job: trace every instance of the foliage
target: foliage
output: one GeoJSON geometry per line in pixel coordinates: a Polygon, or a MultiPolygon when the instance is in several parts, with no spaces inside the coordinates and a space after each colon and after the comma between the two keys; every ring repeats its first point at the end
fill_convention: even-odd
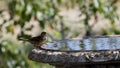
{"type": "Polygon", "coordinates": [[[17,39],[13,38],[9,38],[11,37],[7,38],[9,37],[5,38],[7,37],[3,38],[2,39],[0,46],[0,56],[1,54],[0,59],[0,65],[1,63],[0,68],[35,68],[33,67],[37,68],[41,67],[42,68],[46,67],[51,68],[51,66],[50,66],[46,64],[47,65],[40,63],[41,64],[35,63],[33,62],[28,60],[27,58],[26,60],[28,52],[29,51],[33,48],[29,46],[31,45],[29,44],[28,43],[23,46],[20,45],[24,45],[23,44],[15,40],[17,39]]]}
{"type": "MultiPolygon", "coordinates": [[[[96,25],[99,17],[98,14],[99,14],[103,15],[106,19],[110,20],[112,27],[108,30],[103,29],[102,35],[113,34],[120,34],[120,31],[115,28],[116,27],[115,22],[119,20],[119,17],[116,11],[117,11],[117,8],[115,4],[119,1],[117,0],[11,0],[8,4],[8,9],[7,11],[10,16],[10,18],[5,19],[5,15],[2,14],[7,10],[1,10],[0,14],[0,18],[4,19],[2,21],[2,25],[0,22],[0,32],[3,33],[0,37],[3,38],[4,33],[7,34],[11,34],[16,37],[13,38],[21,37],[28,38],[32,37],[30,36],[32,35],[24,33],[27,31],[31,31],[35,26],[34,25],[30,25],[30,26],[26,28],[26,24],[30,24],[29,23],[31,20],[32,19],[39,22],[40,29],[40,33],[43,30],[47,30],[45,29],[50,28],[54,35],[49,35],[50,39],[61,39],[65,38],[68,34],[75,33],[71,36],[75,37],[79,34],[74,31],[74,32],[69,31],[73,28],[65,25],[64,16],[63,16],[59,14],[60,10],[60,7],[64,7],[69,10],[69,9],[74,8],[77,6],[79,7],[79,12],[81,12],[82,13],[78,16],[85,16],[85,18],[81,19],[79,22],[85,25],[85,35],[83,36],[89,36],[94,35],[92,28],[96,25]],[[95,22],[95,23],[91,25],[89,25],[89,21],[93,15],[95,22]],[[20,28],[20,32],[16,34],[16,28],[14,28],[19,26],[20,28]],[[57,28],[56,25],[58,25],[59,23],[60,28],[57,28]],[[47,28],[46,26],[47,24],[47,28]],[[58,37],[55,37],[56,36],[58,37]]],[[[29,47],[30,44],[23,44],[15,40],[14,41],[10,39],[1,39],[0,42],[0,63],[1,63],[0,67],[3,68],[36,68],[41,66],[41,68],[44,67],[43,64],[40,64],[32,62],[27,59],[27,57],[28,51],[33,47],[29,47]],[[21,46],[21,45],[25,45],[26,46],[21,46]]]]}

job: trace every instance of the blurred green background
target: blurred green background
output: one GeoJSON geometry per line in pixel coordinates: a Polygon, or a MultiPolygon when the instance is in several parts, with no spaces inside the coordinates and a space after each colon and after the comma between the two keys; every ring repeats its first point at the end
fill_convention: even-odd
{"type": "Polygon", "coordinates": [[[119,35],[120,33],[120,19],[119,21],[120,13],[120,0],[0,0],[0,68],[54,68],[54,67],[48,64],[39,63],[32,61],[31,62],[28,58],[28,54],[29,52],[33,47],[31,44],[22,42],[16,39],[19,37],[26,38],[28,38],[39,35],[42,31],[46,31],[48,34],[48,39],[49,43],[51,41],[70,38],[80,38],[86,36],[92,36],[111,35],[119,35]]]}

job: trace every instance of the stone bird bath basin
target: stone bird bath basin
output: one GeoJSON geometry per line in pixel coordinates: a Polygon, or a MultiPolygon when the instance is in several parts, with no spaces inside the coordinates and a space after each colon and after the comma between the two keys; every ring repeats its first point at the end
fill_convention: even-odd
{"type": "Polygon", "coordinates": [[[72,39],[60,40],[48,43],[40,47],[42,48],[38,49],[40,48],[35,48],[32,50],[30,52],[28,56],[29,59],[37,62],[48,63],[55,66],[57,68],[82,68],[80,67],[85,68],[111,68],[109,67],[113,66],[113,68],[116,68],[116,66],[119,68],[120,68],[120,64],[119,66],[120,60],[120,36],[103,36],[99,37],[91,37],[83,38],[82,40],[78,39],[72,39]]]}

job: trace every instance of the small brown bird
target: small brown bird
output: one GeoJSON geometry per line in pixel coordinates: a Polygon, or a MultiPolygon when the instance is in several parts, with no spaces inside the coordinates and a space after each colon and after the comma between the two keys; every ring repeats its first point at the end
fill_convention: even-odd
{"type": "Polygon", "coordinates": [[[46,32],[42,32],[39,36],[30,38],[31,39],[18,39],[20,40],[29,42],[35,46],[35,47],[39,47],[46,43],[47,39],[47,35],[46,32]]]}

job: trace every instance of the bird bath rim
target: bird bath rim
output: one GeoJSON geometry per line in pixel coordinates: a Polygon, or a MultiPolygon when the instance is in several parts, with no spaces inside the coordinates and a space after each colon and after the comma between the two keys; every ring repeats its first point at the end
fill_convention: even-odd
{"type": "MultiPolygon", "coordinates": [[[[95,65],[98,61],[98,63],[104,63],[102,62],[106,63],[105,62],[107,63],[112,62],[116,61],[115,62],[120,60],[120,43],[120,36],[106,36],[108,37],[104,36],[103,38],[103,36],[101,37],[93,37],[96,38],[100,38],[99,40],[101,41],[102,38],[102,41],[105,37],[105,41],[106,40],[108,41],[110,40],[107,40],[108,38],[111,39],[110,42],[112,39],[113,41],[112,40],[113,44],[115,42],[119,43],[119,44],[115,44],[118,45],[119,45],[118,47],[119,49],[111,49],[101,50],[103,49],[99,50],[72,50],[73,51],[69,50],[56,50],[48,49],[41,47],[41,49],[37,48],[32,49],[32,52],[31,50],[28,56],[29,59],[35,61],[40,62],[47,63],[55,65],[63,64],[63,65],[68,63],[68,64],[72,65],[71,64],[75,65],[76,64],[80,65],[78,64],[93,64],[95,61],[95,65]],[[119,40],[115,40],[118,39],[119,39],[119,40]]],[[[51,42],[52,43],[58,42],[61,41],[65,41],[63,40],[57,40],[59,41],[51,42]]],[[[89,39],[92,37],[87,38],[89,39]]],[[[45,46],[44,44],[43,46],[45,46]]],[[[97,48],[99,49],[99,47],[97,48]]],[[[87,44],[86,45],[87,47],[87,44]]]]}

